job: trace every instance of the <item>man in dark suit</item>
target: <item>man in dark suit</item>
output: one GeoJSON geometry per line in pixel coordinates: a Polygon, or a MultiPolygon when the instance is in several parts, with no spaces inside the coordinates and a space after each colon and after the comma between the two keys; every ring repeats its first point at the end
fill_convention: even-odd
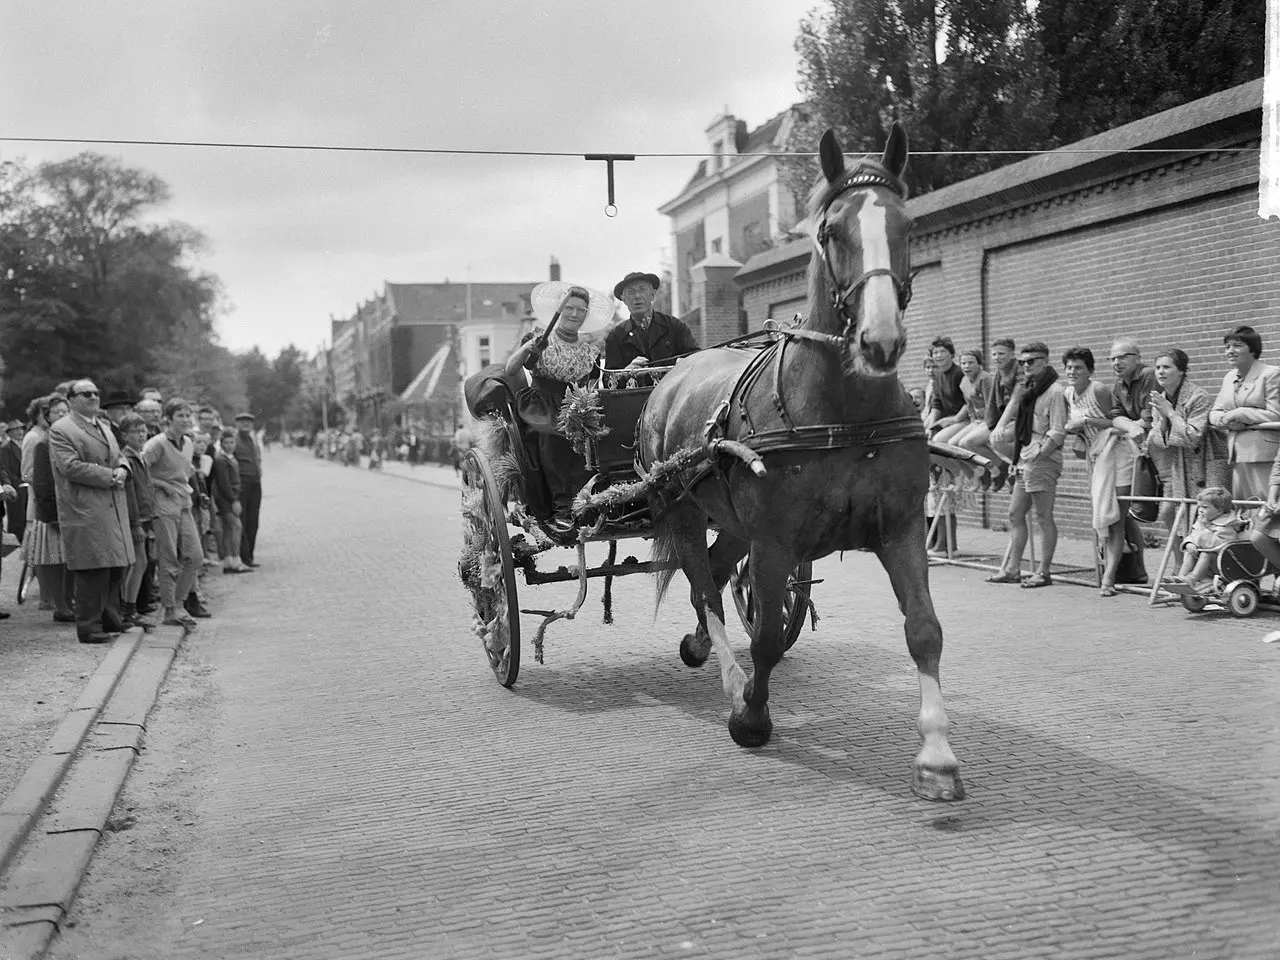
{"type": "Polygon", "coordinates": [[[607,337],[605,347],[605,367],[614,370],[664,361],[699,350],[699,346],[688,326],[678,319],[655,311],[653,305],[661,281],[655,274],[632,271],[615,286],[613,292],[630,310],[630,319],[614,327],[607,337]]]}
{"type": "Polygon", "coordinates": [[[240,560],[246,567],[253,568],[259,565],[254,558],[262,494],[261,481],[262,467],[261,453],[254,435],[255,417],[250,413],[245,412],[237,415],[235,421],[238,433],[233,454],[239,469],[242,532],[240,546],[240,560]]]}

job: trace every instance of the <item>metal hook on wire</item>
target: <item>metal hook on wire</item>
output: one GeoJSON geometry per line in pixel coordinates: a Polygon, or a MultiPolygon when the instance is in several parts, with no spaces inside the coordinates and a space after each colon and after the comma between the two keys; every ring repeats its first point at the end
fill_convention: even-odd
{"type": "Polygon", "coordinates": [[[606,216],[612,218],[617,216],[618,210],[615,199],[614,161],[632,161],[636,159],[635,155],[613,154],[585,154],[584,159],[588,161],[605,161],[607,169],[607,204],[605,208],[606,216]]]}

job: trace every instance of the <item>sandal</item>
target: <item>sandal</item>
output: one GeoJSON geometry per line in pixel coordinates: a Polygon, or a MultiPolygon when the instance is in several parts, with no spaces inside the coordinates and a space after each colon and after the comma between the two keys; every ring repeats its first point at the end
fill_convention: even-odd
{"type": "Polygon", "coordinates": [[[1015,574],[1010,574],[1001,572],[985,578],[985,582],[998,584],[1021,583],[1021,577],[1015,574]]]}
{"type": "Polygon", "coordinates": [[[1113,597],[1117,595],[1117,589],[1112,585],[1103,584],[1100,589],[1100,597],[1113,597]]]}
{"type": "Polygon", "coordinates": [[[1052,585],[1052,581],[1051,576],[1041,573],[1036,573],[1021,581],[1021,587],[1029,589],[1044,587],[1052,585]]]}

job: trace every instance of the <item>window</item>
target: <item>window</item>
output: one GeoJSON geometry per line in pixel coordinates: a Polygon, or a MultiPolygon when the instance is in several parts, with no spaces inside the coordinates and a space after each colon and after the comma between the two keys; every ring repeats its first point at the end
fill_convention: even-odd
{"type": "Polygon", "coordinates": [[[717,238],[711,241],[711,253],[718,254],[722,253],[722,238],[717,238]]]}
{"type": "Polygon", "coordinates": [[[724,141],[718,140],[713,145],[713,172],[719,172],[723,167],[724,141]]]}
{"type": "Polygon", "coordinates": [[[479,363],[482,368],[491,364],[491,350],[490,337],[480,337],[478,342],[479,346],[479,363]]]}

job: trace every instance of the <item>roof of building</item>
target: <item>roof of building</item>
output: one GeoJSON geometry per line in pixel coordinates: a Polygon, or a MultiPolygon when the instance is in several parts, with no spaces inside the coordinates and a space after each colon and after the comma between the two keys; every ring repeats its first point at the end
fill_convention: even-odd
{"type": "Polygon", "coordinates": [[[385,283],[386,295],[393,313],[400,324],[423,324],[456,323],[467,318],[467,290],[471,291],[471,315],[473,319],[500,319],[506,317],[520,318],[526,315],[529,294],[538,281],[499,283],[385,283]]]}
{"type": "MultiPolygon", "coordinates": [[[[774,152],[782,149],[784,145],[780,139],[785,120],[791,112],[799,109],[799,105],[793,105],[780,112],[753,130],[747,133],[744,140],[738,144],[738,155],[760,154],[774,152]]],[[[707,160],[700,161],[691,178],[682,188],[678,196],[682,195],[707,178],[707,160]]]]}
{"type": "MultiPolygon", "coordinates": [[[[1231,145],[1259,137],[1263,81],[1259,79],[1115,128],[1071,144],[950,185],[908,200],[906,207],[914,220],[916,235],[965,222],[1146,169],[1157,168],[1185,156],[1205,153],[1217,146],[1231,145]],[[1169,152],[1146,154],[1125,153],[1137,149],[1165,149],[1169,152]]],[[[738,271],[738,277],[764,278],[798,269],[797,261],[808,257],[813,246],[807,237],[755,255],[738,271]]]]}
{"type": "Polygon", "coordinates": [[[452,351],[451,345],[447,343],[437,349],[430,359],[400,395],[400,401],[407,404],[424,402],[432,397],[439,385],[452,351]]]}

